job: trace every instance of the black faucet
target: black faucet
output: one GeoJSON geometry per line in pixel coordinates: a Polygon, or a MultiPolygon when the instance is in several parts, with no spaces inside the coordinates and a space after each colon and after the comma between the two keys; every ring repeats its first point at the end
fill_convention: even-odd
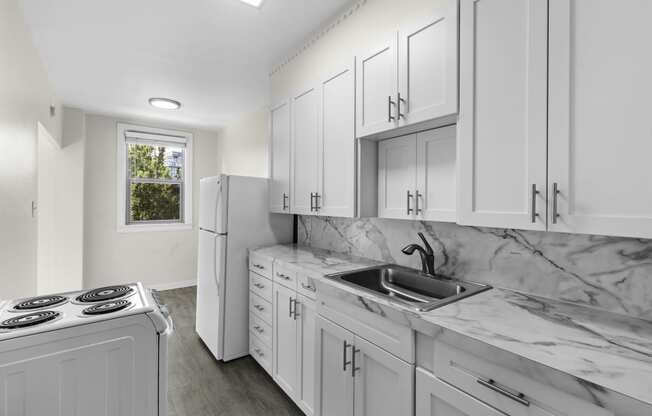
{"type": "Polygon", "coordinates": [[[411,244],[403,248],[402,252],[407,255],[412,255],[416,251],[418,251],[420,255],[422,263],[422,272],[433,276],[435,275],[434,260],[434,253],[431,247],[427,241],[423,233],[419,232],[418,235],[422,241],[425,247],[423,247],[417,244],[411,244]]]}

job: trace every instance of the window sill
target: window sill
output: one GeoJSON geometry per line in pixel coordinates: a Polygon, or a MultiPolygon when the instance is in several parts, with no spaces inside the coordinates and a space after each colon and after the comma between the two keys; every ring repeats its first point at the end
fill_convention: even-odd
{"type": "Polygon", "coordinates": [[[130,225],[120,224],[117,231],[120,233],[143,232],[180,231],[189,231],[193,229],[193,224],[132,224],[130,225]]]}

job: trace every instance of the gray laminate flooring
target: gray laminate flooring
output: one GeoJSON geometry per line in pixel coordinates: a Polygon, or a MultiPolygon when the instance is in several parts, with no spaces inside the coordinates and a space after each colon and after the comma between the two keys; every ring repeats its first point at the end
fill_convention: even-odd
{"type": "Polygon", "coordinates": [[[169,416],[270,415],[304,415],[280,389],[263,369],[250,356],[227,363],[217,362],[195,333],[195,309],[196,291],[193,287],[160,292],[162,300],[169,306],[175,326],[175,332],[169,343],[169,387],[168,392],[169,416]]]}

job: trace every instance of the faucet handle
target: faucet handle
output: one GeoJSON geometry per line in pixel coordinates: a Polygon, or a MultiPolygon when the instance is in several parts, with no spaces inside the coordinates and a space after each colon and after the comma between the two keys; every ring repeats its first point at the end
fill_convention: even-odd
{"type": "Polygon", "coordinates": [[[432,255],[434,254],[434,252],[432,248],[426,239],[423,233],[422,232],[418,232],[418,235],[422,241],[424,245],[425,251],[426,249],[427,254],[432,255]]]}

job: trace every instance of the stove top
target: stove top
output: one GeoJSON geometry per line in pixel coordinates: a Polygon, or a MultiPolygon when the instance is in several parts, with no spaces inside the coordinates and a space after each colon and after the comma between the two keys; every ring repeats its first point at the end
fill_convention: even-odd
{"type": "Polygon", "coordinates": [[[150,313],[158,309],[156,301],[149,292],[139,283],[111,286],[88,290],[28,298],[9,301],[0,301],[0,341],[6,339],[52,330],[143,313],[150,313]]]}

